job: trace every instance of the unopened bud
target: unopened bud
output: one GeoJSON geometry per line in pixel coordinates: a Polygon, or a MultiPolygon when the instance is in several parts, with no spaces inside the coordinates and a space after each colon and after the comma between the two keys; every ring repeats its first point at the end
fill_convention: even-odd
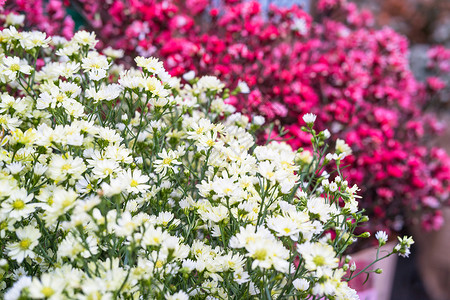
{"type": "Polygon", "coordinates": [[[370,237],[370,233],[369,232],[365,232],[361,234],[357,237],[366,238],[370,237]]]}

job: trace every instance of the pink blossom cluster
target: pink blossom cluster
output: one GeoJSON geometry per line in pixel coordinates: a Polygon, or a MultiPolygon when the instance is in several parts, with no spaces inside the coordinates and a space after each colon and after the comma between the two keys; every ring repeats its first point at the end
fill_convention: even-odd
{"type": "MultiPolygon", "coordinates": [[[[104,46],[124,49],[126,53],[162,57],[172,75],[182,75],[190,71],[200,75],[213,73],[234,88],[240,79],[248,85],[250,93],[233,95],[229,101],[250,117],[261,113],[270,121],[277,121],[288,129],[289,143],[296,148],[302,146],[311,138],[300,129],[304,124],[301,117],[309,111],[317,115],[317,128],[329,130],[347,141],[353,150],[353,156],[345,159],[349,167],[344,171],[350,182],[356,182],[362,188],[363,196],[361,205],[369,211],[371,230],[387,229],[399,230],[405,222],[420,222],[426,230],[439,229],[443,222],[441,208],[448,204],[450,180],[450,160],[445,151],[430,146],[429,139],[443,129],[432,114],[424,111],[436,94],[445,87],[445,82],[438,77],[431,77],[424,83],[417,81],[409,68],[408,55],[408,40],[389,28],[375,29],[370,12],[358,10],[355,5],[344,0],[319,0],[315,19],[298,7],[282,8],[271,5],[267,13],[261,11],[261,5],[256,1],[224,0],[215,6],[216,1],[202,0],[179,1],[175,0],[115,0],[109,1],[77,0],[70,2],[88,22],[88,29],[95,29],[104,46]]],[[[6,4],[6,9],[15,9],[33,17],[29,24],[54,34],[74,27],[60,11],[67,1],[50,0],[46,7],[41,1],[14,0],[18,7],[6,4]]],[[[449,72],[449,51],[442,47],[430,49],[430,67],[449,72]]]]}
{"type": "Polygon", "coordinates": [[[433,47],[429,49],[428,54],[429,59],[428,68],[432,70],[437,76],[431,76],[427,78],[427,83],[429,88],[434,91],[440,91],[446,88],[448,89],[448,74],[450,74],[450,50],[440,45],[433,47]]]}
{"type": "Polygon", "coordinates": [[[4,1],[0,0],[0,10],[2,9],[6,12],[21,13],[26,15],[26,19],[27,25],[45,32],[51,35],[60,35],[67,38],[73,35],[75,24],[71,16],[67,14],[66,9],[70,2],[66,0],[62,1],[58,0],[16,0],[12,1],[8,0],[4,1]]]}

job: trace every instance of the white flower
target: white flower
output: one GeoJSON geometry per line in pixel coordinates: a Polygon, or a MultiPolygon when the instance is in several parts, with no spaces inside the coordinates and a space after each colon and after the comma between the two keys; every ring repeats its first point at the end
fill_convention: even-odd
{"type": "Polygon", "coordinates": [[[339,266],[339,260],[336,256],[336,254],[332,246],[318,242],[314,243],[306,242],[308,243],[301,244],[297,246],[298,251],[301,255],[305,261],[305,267],[312,272],[314,270],[333,269],[339,266]]]}
{"type": "Polygon", "coordinates": [[[330,191],[331,192],[333,193],[337,191],[338,190],[338,186],[337,186],[336,182],[331,182],[328,187],[330,191]]]}
{"type": "Polygon", "coordinates": [[[18,14],[10,12],[6,17],[5,22],[6,25],[11,25],[15,26],[16,25],[23,26],[25,19],[25,15],[18,14]]]}
{"type": "Polygon", "coordinates": [[[36,298],[41,299],[43,298],[56,300],[62,298],[61,294],[64,289],[66,285],[65,279],[56,275],[48,274],[43,274],[40,278],[34,277],[28,289],[30,294],[31,298],[36,298]]]}
{"type": "Polygon", "coordinates": [[[277,236],[289,236],[292,240],[297,241],[298,239],[298,234],[301,230],[298,225],[294,220],[280,216],[275,216],[277,217],[269,217],[267,220],[267,226],[271,229],[275,231],[277,236]]]}
{"type": "Polygon", "coordinates": [[[88,53],[87,57],[83,58],[82,61],[82,67],[85,71],[100,70],[107,70],[110,66],[111,65],[108,61],[106,56],[98,54],[97,52],[92,51],[88,53]]]}
{"type": "Polygon", "coordinates": [[[102,101],[110,101],[115,99],[119,97],[122,91],[122,87],[120,85],[116,84],[110,84],[108,85],[100,87],[97,91],[95,88],[90,88],[86,90],[86,96],[93,99],[95,104],[96,103],[102,101]]]}
{"type": "Polygon", "coordinates": [[[172,295],[168,294],[166,294],[165,299],[168,300],[188,300],[189,298],[189,297],[184,291],[180,291],[172,295]]]}
{"type": "Polygon", "coordinates": [[[239,284],[243,284],[249,281],[250,281],[250,277],[248,273],[248,272],[242,270],[244,269],[239,269],[233,273],[233,278],[235,282],[239,284]]]}
{"type": "Polygon", "coordinates": [[[74,179],[80,179],[82,174],[86,170],[86,166],[83,161],[80,157],[75,157],[70,156],[66,157],[58,155],[54,155],[49,165],[46,174],[52,179],[56,181],[61,181],[67,179],[69,176],[74,179]]]}
{"type": "Polygon", "coordinates": [[[4,76],[1,76],[0,79],[6,78],[10,81],[14,80],[18,77],[18,73],[21,73],[29,75],[32,71],[32,67],[28,65],[27,61],[18,57],[9,56],[11,57],[7,57],[3,58],[2,64],[0,67],[0,74],[4,76]]]}
{"type": "Polygon", "coordinates": [[[352,154],[352,149],[346,144],[344,140],[340,139],[337,139],[336,142],[336,152],[338,155],[343,153],[344,157],[352,154]]]}
{"type": "Polygon", "coordinates": [[[159,75],[160,73],[165,71],[164,69],[163,62],[162,62],[157,58],[152,57],[148,58],[144,58],[144,57],[139,56],[135,58],[135,61],[138,67],[142,67],[145,70],[153,74],[159,75]]]}
{"type": "Polygon", "coordinates": [[[163,98],[168,96],[169,95],[169,91],[165,89],[164,85],[162,84],[160,80],[155,77],[147,77],[144,82],[144,86],[145,90],[150,92],[156,97],[163,98]]]}
{"type": "Polygon", "coordinates": [[[399,256],[405,257],[409,257],[410,252],[410,248],[412,244],[414,244],[412,237],[409,237],[405,236],[402,238],[398,237],[399,242],[400,243],[396,245],[394,249],[394,252],[397,252],[399,256]]]}
{"type": "Polygon", "coordinates": [[[40,230],[32,226],[27,226],[25,227],[16,229],[15,232],[19,241],[7,244],[6,248],[8,251],[8,256],[15,260],[20,264],[27,257],[34,258],[36,254],[32,251],[38,244],[38,240],[41,236],[40,230]]]}
{"type": "Polygon", "coordinates": [[[306,279],[302,278],[296,278],[292,283],[295,289],[296,289],[300,291],[304,291],[308,289],[309,287],[309,283],[306,279]]]}
{"type": "Polygon", "coordinates": [[[320,197],[314,197],[307,200],[307,207],[309,212],[314,214],[317,215],[322,222],[327,222],[330,218],[334,211],[335,213],[336,211],[337,210],[327,203],[326,202],[324,198],[320,197]]]}
{"type": "Polygon", "coordinates": [[[69,42],[64,45],[63,48],[60,49],[56,51],[56,55],[64,57],[64,56],[68,57],[78,53],[80,49],[80,45],[78,43],[74,42],[69,42]]]}
{"type": "Polygon", "coordinates": [[[120,49],[113,49],[112,47],[108,47],[103,50],[103,53],[109,57],[114,58],[112,59],[117,59],[122,58],[124,54],[124,50],[120,49]]]}
{"type": "Polygon", "coordinates": [[[246,82],[244,81],[239,80],[238,84],[237,86],[240,92],[244,94],[246,94],[250,93],[250,90],[246,82]]]}
{"type": "Polygon", "coordinates": [[[291,25],[291,29],[294,31],[296,31],[303,35],[307,33],[308,31],[307,24],[304,18],[294,18],[293,20],[293,24],[291,25]]]}
{"type": "Polygon", "coordinates": [[[22,290],[30,285],[32,281],[30,276],[21,276],[13,285],[4,295],[4,300],[17,300],[20,298],[22,290]]]}
{"type": "Polygon", "coordinates": [[[302,117],[305,123],[309,125],[312,125],[315,121],[317,117],[316,115],[311,113],[308,113],[306,114],[302,117]]]}
{"type": "Polygon", "coordinates": [[[375,238],[379,241],[380,245],[384,245],[387,241],[388,240],[388,236],[386,232],[384,231],[379,231],[375,234],[375,238]]]}
{"type": "Polygon", "coordinates": [[[6,167],[10,172],[10,173],[14,175],[19,173],[26,167],[20,162],[13,162],[13,163],[6,165],[6,167]]]}
{"type": "Polygon", "coordinates": [[[30,50],[28,49],[32,49],[35,47],[40,47],[44,48],[48,47],[49,42],[50,44],[51,38],[45,36],[47,35],[43,32],[34,31],[32,32],[23,32],[20,41],[21,46],[25,49],[30,50]]]}
{"type": "Polygon", "coordinates": [[[138,193],[143,193],[147,191],[150,187],[151,186],[147,184],[150,178],[146,175],[142,175],[142,173],[140,169],[136,169],[132,172],[129,168],[125,173],[125,171],[118,174],[118,179],[124,182],[124,184],[127,188],[128,193],[129,192],[138,193]]]}
{"type": "Polygon", "coordinates": [[[182,78],[187,81],[190,81],[194,79],[195,77],[195,71],[192,70],[188,72],[183,75],[182,78]]]}
{"type": "Polygon", "coordinates": [[[204,76],[199,79],[195,86],[200,92],[212,91],[221,92],[225,86],[217,77],[213,76],[204,76]]]}
{"type": "Polygon", "coordinates": [[[88,72],[89,78],[90,80],[94,81],[98,81],[102,79],[107,77],[107,73],[106,70],[102,69],[93,69],[88,72]]]}
{"type": "Polygon", "coordinates": [[[262,116],[257,115],[259,116],[254,116],[252,120],[255,125],[262,126],[265,122],[265,118],[262,116]]]}
{"type": "Polygon", "coordinates": [[[158,155],[161,159],[155,160],[155,172],[160,175],[164,177],[167,173],[168,169],[170,169],[174,170],[176,165],[180,165],[182,163],[176,159],[178,159],[178,157],[176,154],[173,150],[169,150],[169,152],[166,151],[166,149],[162,149],[164,150],[158,155]]]}
{"type": "Polygon", "coordinates": [[[96,38],[96,36],[94,32],[88,32],[83,30],[81,31],[76,32],[72,39],[72,40],[80,45],[85,46],[89,46],[90,49],[94,48],[98,41],[94,38],[96,38]]]}

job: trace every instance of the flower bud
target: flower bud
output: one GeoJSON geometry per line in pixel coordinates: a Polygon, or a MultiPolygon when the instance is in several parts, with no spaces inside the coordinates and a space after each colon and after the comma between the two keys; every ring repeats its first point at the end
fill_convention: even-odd
{"type": "Polygon", "coordinates": [[[366,238],[370,237],[370,233],[369,232],[365,232],[363,233],[356,237],[366,238]]]}

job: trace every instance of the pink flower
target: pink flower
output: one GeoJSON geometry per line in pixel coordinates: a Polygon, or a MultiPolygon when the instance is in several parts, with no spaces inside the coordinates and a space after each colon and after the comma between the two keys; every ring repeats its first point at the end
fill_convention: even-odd
{"type": "Polygon", "coordinates": [[[427,83],[430,89],[435,90],[433,91],[438,91],[444,89],[446,86],[445,82],[439,78],[437,77],[428,77],[427,79],[427,83]]]}

